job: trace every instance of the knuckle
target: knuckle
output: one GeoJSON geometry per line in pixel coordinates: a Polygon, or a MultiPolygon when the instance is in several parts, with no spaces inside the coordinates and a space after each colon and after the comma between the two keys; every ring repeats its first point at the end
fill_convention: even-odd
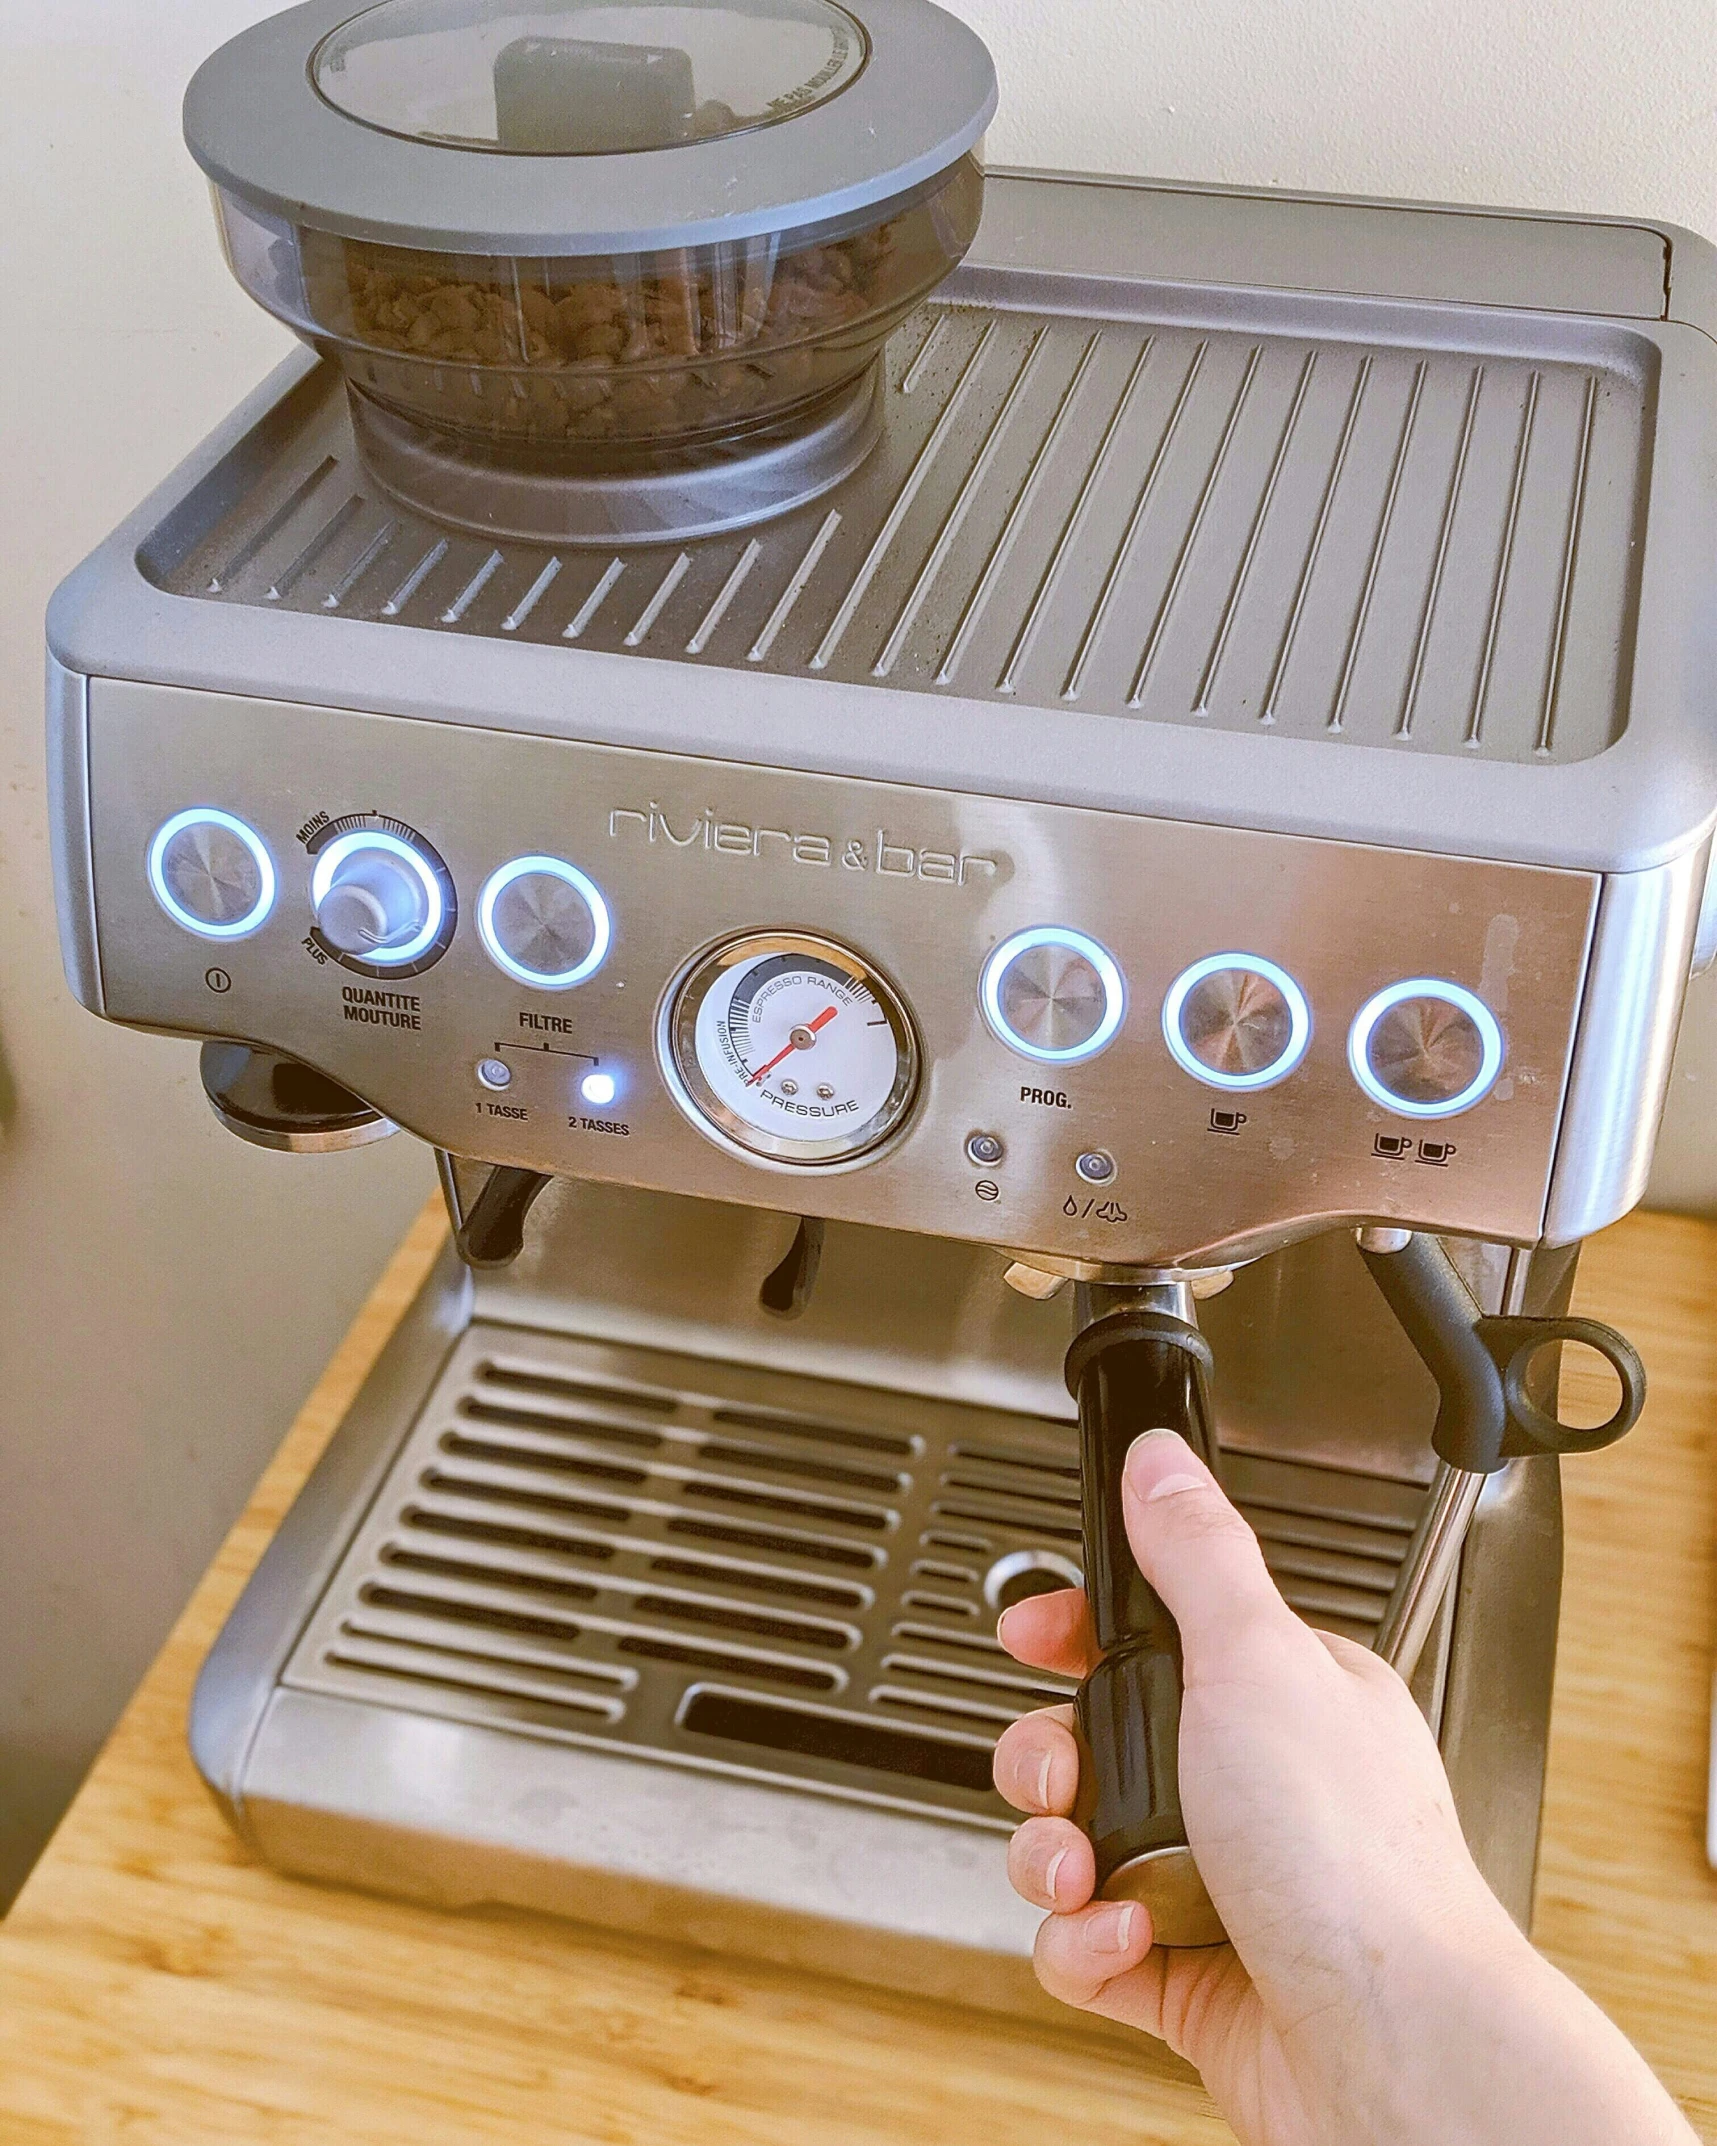
{"type": "Polygon", "coordinates": [[[1045,1774],[1045,1747],[1043,1735],[1023,1722],[1010,1729],[998,1743],[994,1754],[993,1773],[997,1790],[1013,1807],[1022,1811],[1032,1811],[1042,1808],[1038,1787],[1045,1774]]]}
{"type": "Polygon", "coordinates": [[[994,1749],[992,1760],[992,1779],[997,1792],[1019,1809],[1014,1792],[1020,1780],[1020,1747],[1023,1741],[1023,1724],[1016,1724],[1003,1732],[994,1749]]]}
{"type": "Polygon", "coordinates": [[[1077,2009],[1088,2009],[1096,1993],[1089,1977],[1081,1972],[1066,1950],[1070,1926],[1060,1918],[1050,1915],[1039,1927],[1033,1950],[1034,1971],[1041,1987],[1054,1999],[1077,2009]]]}
{"type": "Polygon", "coordinates": [[[1004,1732],[996,1747],[992,1770],[998,1792],[1015,1808],[1023,1812],[1063,1815],[1071,1808],[1077,1793],[1079,1776],[1078,1751],[1069,1726],[1060,1718],[1065,1709],[1055,1709],[1025,1717],[1004,1732]]]}
{"type": "Polygon", "coordinates": [[[1202,1545],[1224,1545],[1235,1550],[1257,1550],[1257,1536],[1241,1514],[1215,1487],[1199,1483],[1164,1496],[1154,1508],[1164,1524],[1181,1540],[1202,1545]]]}
{"type": "Polygon", "coordinates": [[[1050,1897],[1049,1875],[1052,1864],[1064,1844],[1060,1837],[1060,1821],[1029,1817],[1013,1834],[1010,1844],[1008,1860],[1010,1878],[1017,1887],[1041,1896],[1041,1904],[1047,1904],[1050,1897]]]}

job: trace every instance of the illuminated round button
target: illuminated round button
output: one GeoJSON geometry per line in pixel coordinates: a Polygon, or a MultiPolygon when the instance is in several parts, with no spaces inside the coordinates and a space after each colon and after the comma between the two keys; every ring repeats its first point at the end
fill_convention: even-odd
{"type": "Polygon", "coordinates": [[[1021,1055],[1046,1063],[1069,1063],[1091,1058],[1108,1046],[1118,1031],[1125,1011],[1125,987],[1119,967],[1105,949],[1082,933],[1063,927],[1041,927],[1015,934],[992,952],[981,976],[980,999],[987,1022],[999,1039],[1021,1055]]]}
{"type": "Polygon", "coordinates": [[[234,816],[212,808],[195,808],[178,813],[159,829],[149,849],[148,872],[153,891],[166,913],[185,930],[210,939],[237,939],[257,930],[271,913],[277,893],[277,875],[269,853],[257,832],[234,816]]]}
{"type": "Polygon", "coordinates": [[[447,900],[440,880],[430,861],[404,839],[377,828],[342,835],[317,854],[310,891],[318,929],[333,950],[369,965],[392,968],[417,962],[434,945],[447,918],[447,900]]]}
{"type": "Polygon", "coordinates": [[[1225,1090],[1252,1091],[1280,1082],[1301,1063],[1311,1039],[1312,1019],[1305,995],[1287,972],[1264,958],[1236,952],[1209,956],[1189,968],[1176,980],[1165,1000],[1162,1019],[1165,1041],[1179,1065],[1203,1083],[1225,1090]]]}
{"type": "Polygon", "coordinates": [[[1506,1047],[1498,1021],[1483,1001],[1460,985],[1436,979],[1414,979],[1389,986],[1367,1002],[1354,1023],[1349,1039],[1349,1064],[1361,1088],[1384,1109],[1401,1116],[1427,1119],[1453,1116],[1473,1107],[1489,1093],[1502,1067],[1506,1047]]]}
{"type": "Polygon", "coordinates": [[[563,990],[583,983],[600,969],[609,951],[613,930],[605,898],[587,875],[566,861],[544,855],[513,860],[494,874],[483,889],[477,911],[480,936],[490,956],[503,971],[534,989],[563,990]]]}

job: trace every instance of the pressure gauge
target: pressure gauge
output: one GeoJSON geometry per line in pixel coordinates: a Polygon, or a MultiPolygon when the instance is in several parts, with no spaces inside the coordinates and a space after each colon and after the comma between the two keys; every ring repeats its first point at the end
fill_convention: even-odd
{"type": "Polygon", "coordinates": [[[871,1153],[903,1124],[918,1085],[919,1049],[910,1017],[899,998],[862,958],[836,943],[807,935],[782,932],[746,935],[717,945],[691,962],[665,998],[658,1039],[662,1070],[676,1099],[698,1127],[719,1143],[766,1162],[798,1166],[845,1165],[871,1153]]]}

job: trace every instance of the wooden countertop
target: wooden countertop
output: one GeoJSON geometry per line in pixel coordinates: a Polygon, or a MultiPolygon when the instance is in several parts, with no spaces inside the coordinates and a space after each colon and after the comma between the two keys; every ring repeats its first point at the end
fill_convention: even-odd
{"type": "MultiPolygon", "coordinates": [[[[506,1912],[453,1916],[288,1881],[248,1861],[195,1778],[182,1729],[195,1671],[259,1554],[440,1246],[440,1214],[425,1212],[341,1348],[127,1713],[0,1934],[0,2146],[240,2146],[476,2146],[476,2142],[605,2142],[605,2146],[1036,2146],[1072,2136],[1099,2146],[1215,2146],[1231,2137],[1195,2084],[1151,2058],[985,2018],[506,1912]]],[[[1717,1883],[1702,1853],[1712,1643],[1717,1636],[1717,1227],[1680,1218],[1635,1217],[1590,1246],[1579,1308],[1619,1324],[1643,1348],[1653,1383],[1647,1420],[1623,1448],[1567,1468],[1568,1561],[1537,1936],[1642,2046],[1708,2141],[1717,2142],[1717,1883]]]]}

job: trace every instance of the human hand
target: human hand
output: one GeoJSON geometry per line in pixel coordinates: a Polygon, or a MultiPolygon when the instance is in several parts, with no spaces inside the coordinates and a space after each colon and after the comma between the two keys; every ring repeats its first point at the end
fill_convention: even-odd
{"type": "MultiPolygon", "coordinates": [[[[1642,2061],[1604,2016],[1535,1953],[1487,1888],[1466,1846],[1434,1738],[1401,1678],[1366,1648],[1307,1627],[1282,1601],[1251,1530],[1183,1439],[1158,1431],[1137,1440],[1127,1459],[1122,1498],[1132,1552],[1181,1628],[1185,1675],[1179,1787],[1190,1844],[1231,1943],[1202,1950],[1155,1950],[1146,1908],[1096,1902],[1091,1844],[1072,1820],[1081,1764],[1069,1707],[1016,1722],[996,1747],[996,1785],[1026,1817],[1010,1846],[1010,1879],[1026,1900],[1050,1911],[1037,1937],[1036,1971],[1052,1996],[1158,2035],[1196,2065],[1245,2146],[1406,2146],[1504,2140],[1511,2146],[1612,2146],[1617,2139],[1682,2146],[1693,2136],[1642,2061]]],[[[1097,1659],[1084,1594],[1067,1591],[1029,1598],[1004,1613],[998,1635],[1021,1662],[1082,1678],[1097,1659]]]]}

